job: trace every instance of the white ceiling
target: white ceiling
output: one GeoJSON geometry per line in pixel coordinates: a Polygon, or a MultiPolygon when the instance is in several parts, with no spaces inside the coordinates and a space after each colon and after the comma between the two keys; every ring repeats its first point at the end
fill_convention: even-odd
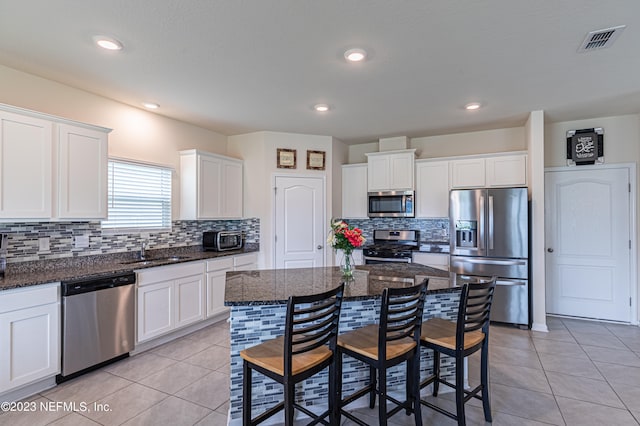
{"type": "Polygon", "coordinates": [[[180,0],[0,0],[0,63],[138,107],[146,100],[162,105],[158,113],[229,135],[264,130],[333,136],[348,143],[370,142],[381,137],[401,135],[413,137],[523,125],[530,111],[542,109],[551,122],[640,112],[640,0],[480,0],[180,0]],[[619,25],[628,26],[611,48],[584,53],[576,53],[587,32],[619,25]],[[98,50],[91,42],[95,34],[111,35],[124,43],[125,49],[117,53],[98,50]],[[364,47],[370,55],[365,63],[347,64],[342,55],[350,47],[364,47]],[[486,107],[471,113],[463,109],[464,104],[480,100],[486,107]],[[311,109],[316,103],[328,103],[332,110],[321,115],[311,109]]]}

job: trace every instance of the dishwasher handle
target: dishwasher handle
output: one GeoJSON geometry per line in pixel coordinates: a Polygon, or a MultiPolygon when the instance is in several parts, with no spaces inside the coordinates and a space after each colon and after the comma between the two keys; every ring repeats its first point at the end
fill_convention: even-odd
{"type": "Polygon", "coordinates": [[[122,274],[112,275],[101,277],[69,281],[61,283],[62,289],[62,296],[65,297],[112,288],[134,284],[137,276],[132,272],[122,274]]]}

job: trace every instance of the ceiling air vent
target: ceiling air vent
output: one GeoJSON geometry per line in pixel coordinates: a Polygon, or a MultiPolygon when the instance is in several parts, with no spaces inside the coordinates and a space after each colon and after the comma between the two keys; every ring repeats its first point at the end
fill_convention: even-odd
{"type": "Polygon", "coordinates": [[[585,52],[610,47],[626,27],[625,25],[593,31],[588,33],[577,52],[585,52]]]}

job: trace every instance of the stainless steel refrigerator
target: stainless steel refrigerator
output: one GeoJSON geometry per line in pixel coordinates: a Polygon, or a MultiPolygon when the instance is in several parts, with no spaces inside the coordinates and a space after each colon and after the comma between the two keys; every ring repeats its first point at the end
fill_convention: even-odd
{"type": "Polygon", "coordinates": [[[450,191],[450,270],[460,278],[472,280],[476,277],[485,277],[494,275],[498,277],[491,314],[491,320],[531,327],[530,305],[529,264],[528,258],[529,242],[528,200],[527,188],[496,188],[488,189],[454,190],[450,191]]]}

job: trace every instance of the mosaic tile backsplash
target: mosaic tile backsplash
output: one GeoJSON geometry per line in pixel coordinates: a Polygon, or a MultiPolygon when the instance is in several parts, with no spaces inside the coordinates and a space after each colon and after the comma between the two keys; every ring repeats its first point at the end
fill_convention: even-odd
{"type": "Polygon", "coordinates": [[[364,235],[367,239],[367,243],[373,242],[373,229],[390,229],[399,230],[403,229],[416,230],[420,230],[420,237],[421,241],[438,241],[449,242],[449,219],[420,219],[398,218],[373,218],[368,220],[344,219],[349,225],[356,226],[362,229],[364,235]]]}
{"type": "Polygon", "coordinates": [[[173,221],[171,231],[139,233],[118,235],[103,232],[99,221],[89,222],[38,222],[0,223],[0,233],[8,233],[7,263],[12,263],[114,253],[139,250],[142,242],[146,240],[148,250],[196,245],[202,244],[202,233],[206,231],[229,230],[245,231],[247,243],[259,243],[260,231],[260,223],[258,217],[238,220],[184,221],[173,221]],[[88,237],[90,247],[76,248],[75,237],[88,237]],[[39,239],[49,237],[49,250],[40,251],[39,239]]]}

